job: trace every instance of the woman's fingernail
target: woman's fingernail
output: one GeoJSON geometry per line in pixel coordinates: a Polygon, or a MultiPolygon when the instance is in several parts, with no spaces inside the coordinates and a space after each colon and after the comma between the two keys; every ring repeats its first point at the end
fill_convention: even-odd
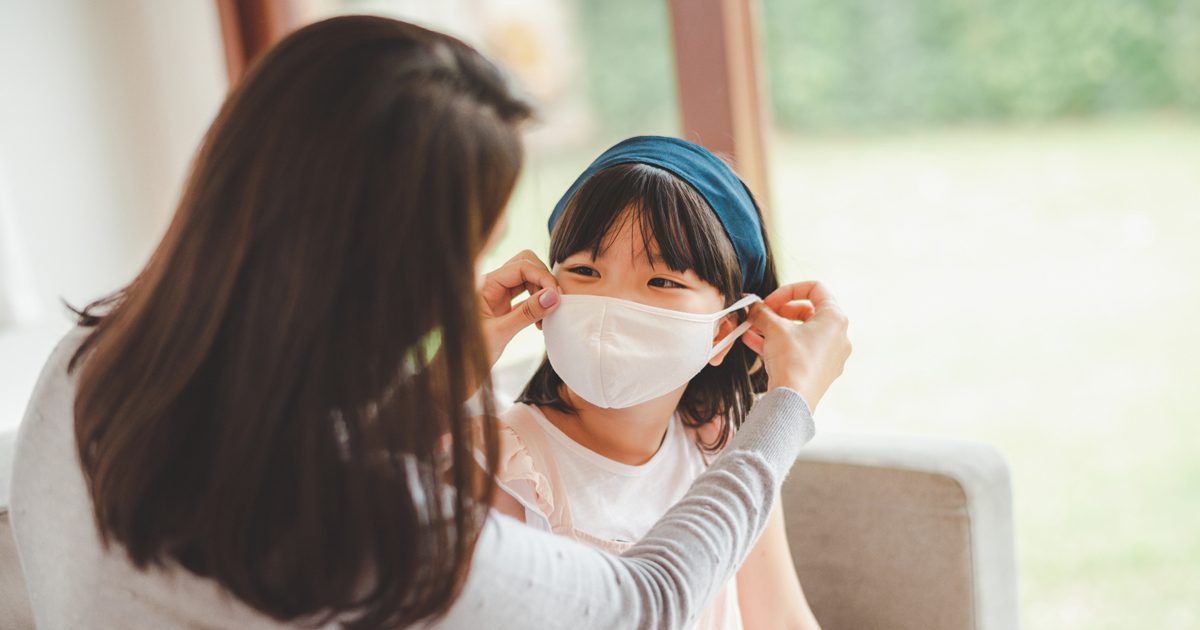
{"type": "Polygon", "coordinates": [[[558,301],[558,293],[553,289],[547,289],[539,298],[539,303],[544,308],[548,308],[558,301]]]}

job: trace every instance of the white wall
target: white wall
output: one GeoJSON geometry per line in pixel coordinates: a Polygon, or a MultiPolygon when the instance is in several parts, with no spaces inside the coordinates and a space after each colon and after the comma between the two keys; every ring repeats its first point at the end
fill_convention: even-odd
{"type": "Polygon", "coordinates": [[[157,243],[174,209],[191,159],[226,91],[225,66],[215,0],[0,0],[0,181],[6,182],[8,200],[0,245],[15,238],[20,245],[0,254],[0,261],[17,256],[26,259],[3,267],[9,275],[22,268],[43,321],[26,321],[17,327],[0,323],[0,431],[14,424],[54,334],[45,334],[46,327],[66,327],[61,298],[79,307],[124,285],[133,278],[157,243]]]}
{"type": "Polygon", "coordinates": [[[136,273],[162,233],[174,207],[190,159],[226,91],[224,64],[215,0],[0,0],[0,152],[18,227],[24,238],[38,295],[49,306],[62,297],[76,304],[88,301],[125,284],[136,273]]]}

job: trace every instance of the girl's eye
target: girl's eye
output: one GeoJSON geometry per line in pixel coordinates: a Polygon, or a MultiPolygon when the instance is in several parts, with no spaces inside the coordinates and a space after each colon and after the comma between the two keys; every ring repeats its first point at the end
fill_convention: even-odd
{"type": "Polygon", "coordinates": [[[660,277],[651,279],[648,284],[653,287],[664,288],[686,288],[685,286],[669,279],[660,277]]]}
{"type": "Polygon", "coordinates": [[[571,267],[568,270],[570,273],[592,277],[599,277],[599,273],[594,269],[583,265],[571,267]]]}

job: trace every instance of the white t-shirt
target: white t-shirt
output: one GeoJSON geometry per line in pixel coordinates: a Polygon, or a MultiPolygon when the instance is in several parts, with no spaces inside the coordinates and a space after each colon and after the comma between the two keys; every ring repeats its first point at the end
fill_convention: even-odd
{"type": "MultiPolygon", "coordinates": [[[[683,497],[692,484],[707,468],[706,460],[695,439],[676,413],[669,419],[662,443],[646,463],[634,466],[614,461],[580,445],[552,424],[538,408],[521,403],[501,415],[500,458],[497,473],[498,483],[526,506],[526,522],[614,554],[621,554],[647,535],[656,521],[683,497]]],[[[692,630],[743,630],[735,580],[730,581],[710,606],[696,620],[692,630]]]]}
{"type": "Polygon", "coordinates": [[[707,467],[703,454],[676,413],[670,420],[666,435],[657,452],[646,463],[635,466],[611,460],[577,443],[550,422],[540,410],[528,405],[518,405],[501,416],[516,413],[530,413],[547,435],[570,501],[575,527],[600,538],[624,542],[635,542],[641,539],[665,512],[682,498],[692,483],[707,467]]]}

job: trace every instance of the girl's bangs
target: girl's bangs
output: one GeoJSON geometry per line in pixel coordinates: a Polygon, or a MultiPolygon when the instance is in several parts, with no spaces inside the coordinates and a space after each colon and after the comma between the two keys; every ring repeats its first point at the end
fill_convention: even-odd
{"type": "Polygon", "coordinates": [[[666,170],[643,164],[621,164],[600,171],[581,186],[569,203],[552,236],[551,265],[555,264],[574,254],[587,251],[594,259],[607,251],[620,231],[627,225],[637,225],[641,234],[643,255],[653,265],[662,264],[674,271],[693,271],[701,280],[714,286],[727,297],[740,295],[741,287],[740,266],[732,246],[713,210],[699,193],[683,180],[666,170]]]}

